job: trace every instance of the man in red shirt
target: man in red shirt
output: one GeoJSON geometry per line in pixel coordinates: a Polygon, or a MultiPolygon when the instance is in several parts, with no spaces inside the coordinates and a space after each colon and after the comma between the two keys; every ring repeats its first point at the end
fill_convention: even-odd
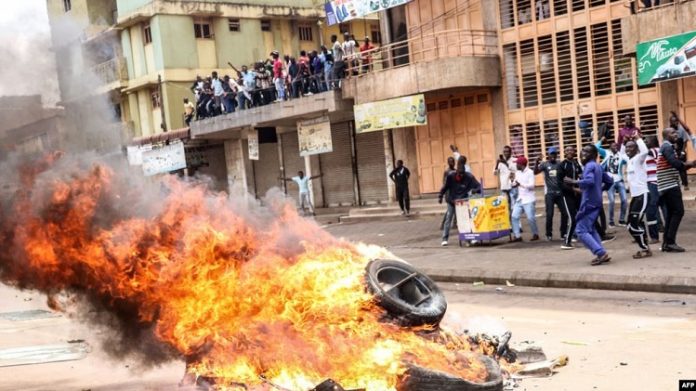
{"type": "Polygon", "coordinates": [[[270,53],[273,59],[273,79],[277,94],[277,98],[276,102],[279,102],[285,100],[285,81],[283,75],[283,64],[279,56],[279,52],[274,50],[270,53]]]}
{"type": "Polygon", "coordinates": [[[365,37],[364,44],[359,48],[361,53],[362,63],[362,72],[365,73],[369,72],[371,69],[371,63],[372,51],[375,47],[371,43],[369,37],[365,37]]]}

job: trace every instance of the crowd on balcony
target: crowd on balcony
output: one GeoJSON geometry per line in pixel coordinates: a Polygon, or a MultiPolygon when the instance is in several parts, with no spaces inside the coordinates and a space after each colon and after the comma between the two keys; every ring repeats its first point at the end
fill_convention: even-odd
{"type": "Polygon", "coordinates": [[[278,51],[271,51],[270,58],[255,63],[249,66],[243,65],[240,70],[233,68],[236,73],[235,79],[227,75],[221,76],[216,72],[205,78],[199,76],[190,88],[195,97],[195,102],[190,102],[188,98],[184,99],[184,111],[185,121],[188,126],[192,120],[212,117],[237,111],[324,92],[340,88],[344,78],[368,72],[372,69],[372,55],[375,48],[367,36],[361,46],[352,34],[345,33],[343,43],[335,35],[331,36],[330,48],[323,45],[319,49],[309,52],[302,50],[297,58],[287,55],[282,56],[278,51]]]}

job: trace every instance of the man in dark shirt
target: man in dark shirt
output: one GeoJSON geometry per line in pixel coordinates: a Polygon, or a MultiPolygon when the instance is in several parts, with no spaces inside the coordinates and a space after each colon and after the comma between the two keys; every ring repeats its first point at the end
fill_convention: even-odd
{"type": "MultiPolygon", "coordinates": [[[[561,169],[561,162],[558,161],[558,147],[551,147],[547,150],[548,154],[547,160],[541,163],[539,158],[535,159],[534,174],[537,175],[544,172],[545,190],[546,224],[546,238],[548,242],[552,240],[554,205],[558,207],[561,213],[561,227],[567,226],[568,222],[569,211],[563,201],[562,184],[559,180],[559,173],[561,169]]],[[[561,231],[560,235],[563,236],[565,232],[561,231]]]]}
{"type": "MultiPolygon", "coordinates": [[[[447,177],[449,173],[456,171],[456,162],[454,158],[455,157],[450,156],[447,160],[448,168],[444,171],[443,176],[443,187],[446,182],[447,177]]],[[[448,217],[446,212],[441,223],[440,230],[444,229],[444,225],[448,217]]],[[[456,216],[455,214],[453,221],[454,221],[454,225],[456,225],[456,216]]],[[[449,211],[449,206],[448,208],[448,213],[449,211]]]]}
{"type": "Polygon", "coordinates": [[[634,134],[640,135],[640,129],[635,126],[633,120],[633,116],[629,114],[624,117],[624,126],[619,130],[619,134],[617,138],[617,143],[619,146],[619,148],[625,144],[625,142],[629,141],[634,134]]]}
{"type": "Polygon", "coordinates": [[[580,202],[581,191],[578,186],[563,182],[566,177],[575,180],[579,179],[583,170],[576,158],[576,150],[574,146],[567,146],[564,150],[565,156],[565,160],[561,163],[558,181],[562,184],[562,188],[564,208],[567,208],[568,218],[566,224],[562,218],[561,225],[562,236],[564,243],[561,248],[567,250],[575,249],[572,243],[572,239],[575,232],[576,224],[576,215],[580,202]]]}
{"type": "Polygon", "coordinates": [[[472,174],[466,171],[466,157],[460,156],[457,160],[457,170],[449,173],[446,178],[442,188],[439,193],[438,202],[442,203],[444,195],[447,194],[448,210],[446,216],[447,217],[444,225],[441,246],[447,246],[452,219],[455,213],[454,201],[459,200],[463,200],[468,199],[470,193],[481,193],[481,185],[472,174]]]}
{"type": "Polygon", "coordinates": [[[410,203],[408,181],[411,172],[403,165],[403,160],[397,160],[396,167],[388,176],[394,181],[396,188],[396,196],[403,215],[409,216],[410,212],[410,203]]]}

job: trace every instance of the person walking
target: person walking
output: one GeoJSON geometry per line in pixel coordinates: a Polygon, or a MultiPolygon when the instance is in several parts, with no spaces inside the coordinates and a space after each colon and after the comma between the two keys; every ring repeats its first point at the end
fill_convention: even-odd
{"type": "MultiPolygon", "coordinates": [[[[620,203],[619,226],[626,226],[627,197],[626,188],[624,182],[623,172],[627,162],[624,155],[619,152],[620,147],[618,143],[611,143],[608,151],[601,146],[607,140],[603,136],[596,144],[599,154],[602,159],[601,165],[603,170],[611,175],[614,182],[612,186],[607,191],[609,206],[609,227],[616,228],[615,219],[615,203],[616,193],[619,193],[620,203]]],[[[632,140],[632,136],[624,136],[624,142],[632,140]]]]}
{"type": "Polygon", "coordinates": [[[521,216],[524,211],[533,234],[531,241],[535,241],[539,240],[538,230],[536,221],[535,210],[535,182],[534,173],[528,166],[528,161],[526,157],[519,155],[516,159],[516,173],[511,173],[512,187],[518,189],[518,195],[515,201],[512,216],[512,221],[513,237],[509,242],[521,242],[521,216]]]}
{"type": "Polygon", "coordinates": [[[324,175],[320,174],[313,176],[309,177],[305,176],[303,171],[298,171],[297,176],[290,178],[285,178],[281,177],[280,179],[287,182],[291,181],[296,183],[298,185],[299,193],[299,197],[300,207],[306,216],[306,209],[308,209],[311,215],[315,215],[314,207],[311,202],[309,187],[310,180],[316,179],[324,175]]]}
{"type": "Polygon", "coordinates": [[[448,246],[449,234],[455,212],[455,201],[468,199],[471,194],[481,193],[481,185],[470,172],[466,171],[466,161],[462,155],[457,160],[457,169],[448,173],[445,181],[439,193],[438,200],[441,204],[446,193],[447,197],[447,203],[448,207],[446,215],[446,219],[442,231],[442,239],[441,246],[448,246]]]}
{"type": "Polygon", "coordinates": [[[396,197],[403,215],[408,216],[410,213],[410,202],[408,181],[410,177],[410,172],[403,164],[403,160],[397,160],[395,169],[389,174],[390,179],[395,182],[396,190],[396,197]]]}
{"type": "Polygon", "coordinates": [[[581,179],[575,180],[567,177],[563,180],[570,185],[578,185],[582,192],[581,201],[579,209],[576,216],[577,222],[576,233],[579,240],[596,256],[590,263],[594,266],[609,262],[611,258],[602,244],[602,240],[596,229],[596,222],[602,207],[602,192],[604,187],[609,187],[613,182],[612,177],[603,172],[601,166],[596,162],[598,155],[598,151],[595,145],[587,145],[582,149],[581,156],[581,160],[584,166],[583,174],[581,179]]]}
{"type": "MultiPolygon", "coordinates": [[[[552,241],[554,206],[558,207],[561,214],[561,227],[568,226],[569,210],[565,204],[562,192],[562,183],[559,182],[561,167],[561,163],[558,159],[558,147],[550,147],[547,152],[548,154],[547,160],[541,163],[539,158],[535,159],[534,174],[537,175],[544,172],[545,192],[546,227],[545,236],[547,241],[552,241]]],[[[561,228],[560,237],[564,236],[564,232],[561,228]]]]}
{"type": "Polygon", "coordinates": [[[643,220],[646,211],[649,203],[648,175],[645,161],[649,154],[649,150],[643,140],[636,134],[633,139],[625,143],[625,152],[627,159],[627,179],[629,183],[631,194],[631,199],[629,209],[628,231],[638,245],[640,249],[637,253],[633,255],[633,259],[638,259],[653,256],[647,241],[647,234],[643,220]]]}
{"type": "Polygon", "coordinates": [[[574,249],[572,242],[575,235],[576,223],[576,216],[577,210],[580,204],[580,199],[582,192],[577,185],[566,183],[565,178],[569,178],[573,180],[578,180],[583,170],[576,157],[577,152],[574,146],[567,146],[564,150],[565,158],[561,164],[559,175],[559,181],[562,185],[564,207],[567,209],[568,217],[566,224],[561,221],[562,238],[564,242],[561,246],[561,249],[568,250],[574,249]]]}
{"type": "MultiPolygon", "coordinates": [[[[443,174],[443,187],[446,183],[447,178],[450,173],[456,171],[456,162],[454,157],[450,156],[447,160],[448,167],[446,169],[443,174]]],[[[447,212],[449,212],[449,203],[448,205],[448,209],[444,216],[440,226],[440,230],[444,230],[444,225],[448,218],[447,212]]],[[[452,225],[456,225],[456,215],[455,213],[452,225]]]]}
{"type": "Polygon", "coordinates": [[[663,227],[663,223],[660,214],[662,208],[659,204],[659,195],[657,181],[657,161],[659,154],[659,143],[656,136],[652,136],[647,139],[647,146],[649,150],[645,163],[647,174],[647,184],[649,192],[648,205],[646,212],[647,226],[651,244],[659,243],[659,234],[663,227]]]}
{"type": "Polygon", "coordinates": [[[672,128],[666,128],[663,132],[663,143],[660,149],[657,165],[657,169],[658,189],[662,203],[666,206],[666,210],[665,223],[663,239],[661,250],[665,252],[683,252],[686,250],[676,244],[676,238],[679,226],[684,214],[684,208],[680,183],[680,176],[679,171],[686,170],[690,168],[696,167],[696,161],[686,162],[682,162],[678,157],[675,151],[674,145],[677,141],[679,137],[677,129],[672,128]]]}

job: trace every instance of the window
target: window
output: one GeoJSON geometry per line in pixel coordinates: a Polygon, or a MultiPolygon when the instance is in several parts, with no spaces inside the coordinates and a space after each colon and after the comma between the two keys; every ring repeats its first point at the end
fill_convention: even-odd
{"type": "Polygon", "coordinates": [[[240,19],[236,19],[230,18],[228,19],[228,23],[229,31],[232,32],[239,32],[240,30],[240,19]]]}
{"type": "Polygon", "coordinates": [[[381,43],[381,35],[379,27],[379,25],[373,24],[371,24],[370,29],[371,34],[370,35],[372,43],[377,44],[381,43]]]}
{"type": "Polygon", "coordinates": [[[64,10],[65,12],[69,12],[71,9],[71,0],[63,0],[64,10]]]}
{"type": "Polygon", "coordinates": [[[518,20],[518,25],[526,24],[531,22],[533,13],[532,11],[531,0],[518,0],[517,6],[518,20]]]}
{"type": "Polygon", "coordinates": [[[271,30],[271,20],[262,20],[260,21],[261,27],[261,31],[268,32],[272,31],[271,30]]]}
{"type": "Polygon", "coordinates": [[[653,105],[649,106],[639,107],[639,117],[636,122],[640,124],[641,132],[644,137],[657,136],[659,127],[657,106],[653,105]]]}
{"type": "Polygon", "coordinates": [[[304,23],[300,24],[299,24],[298,28],[299,32],[299,40],[302,41],[313,41],[312,27],[311,24],[304,23]]]}
{"type": "Polygon", "coordinates": [[[194,30],[195,38],[200,39],[208,39],[212,38],[212,32],[211,25],[209,21],[202,21],[194,21],[194,30]]]}
{"type": "Polygon", "coordinates": [[[553,0],[554,16],[558,16],[563,15],[568,13],[568,5],[567,0],[553,0]]]}
{"type": "Polygon", "coordinates": [[[533,159],[537,157],[543,157],[542,151],[541,138],[540,124],[538,122],[526,123],[526,144],[527,156],[529,159],[533,159]]]}
{"type": "Polygon", "coordinates": [[[550,35],[538,38],[539,65],[540,75],[542,104],[547,104],[556,103],[557,99],[556,94],[556,81],[555,77],[552,39],[550,35]]]}
{"type": "Polygon", "coordinates": [[[578,98],[589,98],[591,95],[591,85],[588,55],[588,41],[587,32],[585,27],[574,29],[575,47],[576,45],[575,56],[577,75],[578,98]]]}
{"type": "Polygon", "coordinates": [[[505,82],[507,89],[508,109],[512,110],[520,108],[520,93],[517,66],[517,55],[516,46],[513,42],[512,44],[508,44],[503,47],[504,73],[505,82]]]}
{"type": "Polygon", "coordinates": [[[608,27],[606,23],[599,23],[591,26],[593,65],[595,95],[599,96],[611,94],[612,90],[611,70],[611,66],[609,54],[609,48],[608,27]]]}
{"type": "Polygon", "coordinates": [[[520,42],[520,53],[522,73],[523,95],[524,103],[525,107],[532,107],[538,105],[538,91],[536,67],[536,63],[534,53],[534,41],[530,39],[520,42]]]}
{"type": "Polygon", "coordinates": [[[155,89],[151,90],[151,99],[152,107],[153,109],[160,108],[161,106],[161,101],[159,91],[158,89],[155,89]]]}
{"type": "Polygon", "coordinates": [[[512,0],[500,0],[500,18],[501,28],[506,29],[504,28],[509,28],[514,26],[514,9],[512,0]]]}
{"type": "Polygon", "coordinates": [[[574,95],[573,88],[574,82],[572,70],[572,63],[569,31],[557,33],[556,38],[557,61],[560,96],[561,101],[566,101],[573,100],[574,95]]]}
{"type": "Polygon", "coordinates": [[[631,57],[624,56],[621,31],[621,19],[616,19],[611,22],[612,30],[613,54],[615,78],[615,89],[616,93],[631,91],[633,88],[633,78],[631,61],[631,57]]]}
{"type": "Polygon", "coordinates": [[[577,137],[579,133],[576,129],[576,123],[574,117],[566,117],[562,119],[562,132],[563,144],[564,148],[570,146],[578,148],[578,139],[577,137]]]}
{"type": "Polygon", "coordinates": [[[514,156],[521,156],[525,155],[524,144],[524,138],[523,129],[522,125],[510,125],[509,130],[509,144],[511,147],[514,156]]]}
{"type": "Polygon", "coordinates": [[[548,150],[548,148],[553,147],[560,148],[559,123],[557,119],[544,121],[544,131],[543,129],[544,137],[544,151],[548,150]]]}
{"type": "Polygon", "coordinates": [[[143,26],[143,38],[144,44],[150,44],[152,41],[151,28],[149,23],[144,25],[143,26]]]}

